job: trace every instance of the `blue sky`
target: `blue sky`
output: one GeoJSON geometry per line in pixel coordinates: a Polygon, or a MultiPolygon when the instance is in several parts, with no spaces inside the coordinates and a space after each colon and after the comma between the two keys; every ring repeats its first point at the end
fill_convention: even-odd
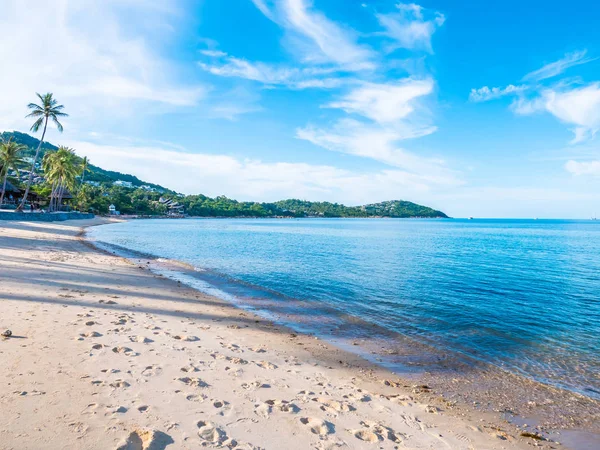
{"type": "Polygon", "coordinates": [[[0,105],[0,128],[27,131],[26,106],[37,92],[52,91],[70,114],[63,135],[51,130],[48,141],[69,145],[104,168],[127,172],[185,193],[224,195],[242,200],[270,201],[289,197],[359,204],[401,198],[433,206],[457,217],[554,217],[587,218],[600,212],[600,29],[597,25],[600,9],[597,2],[506,1],[502,2],[429,1],[416,4],[385,0],[209,0],[156,2],[148,0],[55,0],[43,5],[33,0],[7,0],[0,22],[4,34],[0,58],[13,64],[1,73],[4,100],[0,105]]]}

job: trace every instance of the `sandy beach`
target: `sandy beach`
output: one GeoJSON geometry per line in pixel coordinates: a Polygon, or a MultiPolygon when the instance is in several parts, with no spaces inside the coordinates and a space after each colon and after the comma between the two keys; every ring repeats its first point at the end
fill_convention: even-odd
{"type": "Polygon", "coordinates": [[[101,218],[90,221],[51,223],[0,222],[0,332],[10,328],[13,336],[0,340],[0,450],[51,449],[191,449],[207,447],[245,449],[397,449],[482,449],[567,448],[559,444],[521,436],[519,429],[494,414],[470,410],[447,402],[440,393],[426,385],[411,385],[391,373],[314,337],[300,335],[151,272],[145,265],[97,250],[81,238],[82,227],[103,223],[101,218]]]}

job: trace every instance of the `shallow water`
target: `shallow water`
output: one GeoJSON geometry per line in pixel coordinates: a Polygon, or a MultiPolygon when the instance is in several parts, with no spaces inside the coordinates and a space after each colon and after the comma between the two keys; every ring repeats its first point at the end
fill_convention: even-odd
{"type": "Polygon", "coordinates": [[[405,340],[431,348],[431,352],[409,352],[388,358],[387,362],[426,369],[440,360],[460,356],[486,362],[540,381],[600,399],[600,222],[549,220],[423,220],[368,219],[189,219],[185,220],[140,220],[94,227],[88,232],[93,239],[159,257],[186,262],[198,269],[190,274],[183,270],[180,275],[196,287],[290,324],[303,331],[311,331],[376,344],[405,340]]]}

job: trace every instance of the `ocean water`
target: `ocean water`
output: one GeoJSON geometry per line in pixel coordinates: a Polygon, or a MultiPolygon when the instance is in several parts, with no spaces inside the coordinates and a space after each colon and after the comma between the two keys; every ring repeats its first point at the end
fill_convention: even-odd
{"type": "Polygon", "coordinates": [[[348,342],[358,340],[380,346],[392,342],[411,348],[378,361],[417,370],[431,370],[435,362],[452,357],[495,366],[549,384],[600,399],[600,221],[537,220],[294,219],[187,219],[183,220],[137,220],[91,228],[89,234],[98,241],[161,258],[189,263],[195,270],[179,274],[184,282],[301,330],[348,342]]]}

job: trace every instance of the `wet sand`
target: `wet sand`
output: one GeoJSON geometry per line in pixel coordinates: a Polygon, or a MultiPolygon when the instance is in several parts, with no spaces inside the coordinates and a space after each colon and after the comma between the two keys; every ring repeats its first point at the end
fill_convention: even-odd
{"type": "MultiPolygon", "coordinates": [[[[101,219],[56,224],[0,222],[0,332],[10,328],[12,337],[0,340],[0,409],[0,449],[189,449],[203,447],[246,449],[422,448],[475,449],[570,448],[556,443],[562,436],[553,434],[543,441],[522,435],[522,429],[506,421],[511,398],[502,405],[471,405],[459,392],[485,392],[489,387],[478,374],[467,389],[450,390],[433,372],[428,381],[404,379],[355,355],[314,337],[295,334],[290,330],[151,272],[149,261],[130,261],[95,249],[81,238],[81,227],[102,223],[101,219]]],[[[574,434],[572,440],[580,448],[591,443],[589,435],[574,434]]],[[[552,401],[563,402],[563,391],[557,392],[552,401]]],[[[573,426],[589,431],[592,426],[580,423],[573,426]]],[[[466,377],[459,376],[454,383],[465,383],[466,377]]]]}

